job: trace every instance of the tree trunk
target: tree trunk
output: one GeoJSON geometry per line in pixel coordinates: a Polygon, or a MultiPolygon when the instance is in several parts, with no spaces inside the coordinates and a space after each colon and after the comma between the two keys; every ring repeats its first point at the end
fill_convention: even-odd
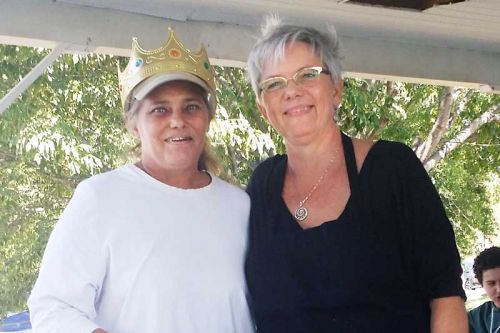
{"type": "Polygon", "coordinates": [[[456,99],[460,90],[452,87],[446,87],[444,91],[444,96],[439,105],[438,115],[434,124],[425,141],[416,148],[416,154],[424,164],[437,146],[448,129],[450,116],[452,111],[454,102],[456,99]]]}

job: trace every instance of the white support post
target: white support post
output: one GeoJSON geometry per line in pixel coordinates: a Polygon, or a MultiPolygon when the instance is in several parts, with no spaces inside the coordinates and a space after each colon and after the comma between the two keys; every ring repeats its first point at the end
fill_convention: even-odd
{"type": "Polygon", "coordinates": [[[25,90],[29,88],[32,83],[40,76],[44,73],[45,69],[53,63],[68,47],[71,43],[61,43],[56,45],[48,55],[43,59],[13,88],[4,96],[0,102],[0,115],[15,101],[17,97],[21,95],[25,90]]]}

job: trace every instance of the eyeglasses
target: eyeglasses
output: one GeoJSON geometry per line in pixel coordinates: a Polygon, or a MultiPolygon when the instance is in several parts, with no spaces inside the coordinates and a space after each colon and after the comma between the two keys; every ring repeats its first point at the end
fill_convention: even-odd
{"type": "Polygon", "coordinates": [[[260,82],[258,86],[262,93],[271,93],[276,92],[287,87],[288,83],[290,79],[294,81],[298,86],[306,86],[312,83],[318,79],[321,73],[330,74],[330,70],[320,67],[322,66],[315,66],[311,67],[307,67],[299,70],[289,79],[281,76],[272,77],[260,82]]]}

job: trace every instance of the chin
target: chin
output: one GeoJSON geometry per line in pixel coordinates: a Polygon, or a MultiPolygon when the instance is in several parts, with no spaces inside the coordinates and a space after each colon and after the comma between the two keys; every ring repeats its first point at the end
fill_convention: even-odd
{"type": "Polygon", "coordinates": [[[310,126],[309,126],[302,128],[298,128],[292,131],[290,131],[288,137],[293,141],[297,140],[301,140],[303,138],[307,138],[316,133],[317,133],[317,129],[310,126]]]}

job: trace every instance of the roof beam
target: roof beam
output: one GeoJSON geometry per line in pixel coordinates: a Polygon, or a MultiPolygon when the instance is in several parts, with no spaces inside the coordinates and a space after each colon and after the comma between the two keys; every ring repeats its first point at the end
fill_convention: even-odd
{"type": "MultiPolygon", "coordinates": [[[[128,56],[131,44],[131,36],[137,36],[145,48],[156,47],[165,41],[168,26],[172,26],[187,46],[197,49],[202,42],[206,45],[207,51],[214,64],[236,66],[243,66],[249,51],[255,40],[254,36],[258,35],[257,27],[247,22],[260,22],[258,12],[250,12],[248,8],[242,7],[240,15],[255,15],[245,18],[246,25],[228,22],[190,21],[181,21],[156,17],[117,10],[55,2],[51,0],[1,0],[0,5],[0,43],[50,47],[61,42],[70,42],[67,52],[94,52],[128,56]]],[[[500,52],[496,46],[488,49],[475,48],[472,44],[466,47],[458,48],[455,40],[445,38],[433,43],[422,44],[409,37],[405,39],[391,39],[389,34],[382,35],[376,32],[355,34],[356,30],[347,30],[340,20],[337,26],[341,41],[344,69],[347,75],[368,78],[384,78],[412,82],[420,82],[477,88],[500,91],[500,52]]],[[[318,26],[318,12],[307,12],[302,15],[304,23],[318,26]]]]}

